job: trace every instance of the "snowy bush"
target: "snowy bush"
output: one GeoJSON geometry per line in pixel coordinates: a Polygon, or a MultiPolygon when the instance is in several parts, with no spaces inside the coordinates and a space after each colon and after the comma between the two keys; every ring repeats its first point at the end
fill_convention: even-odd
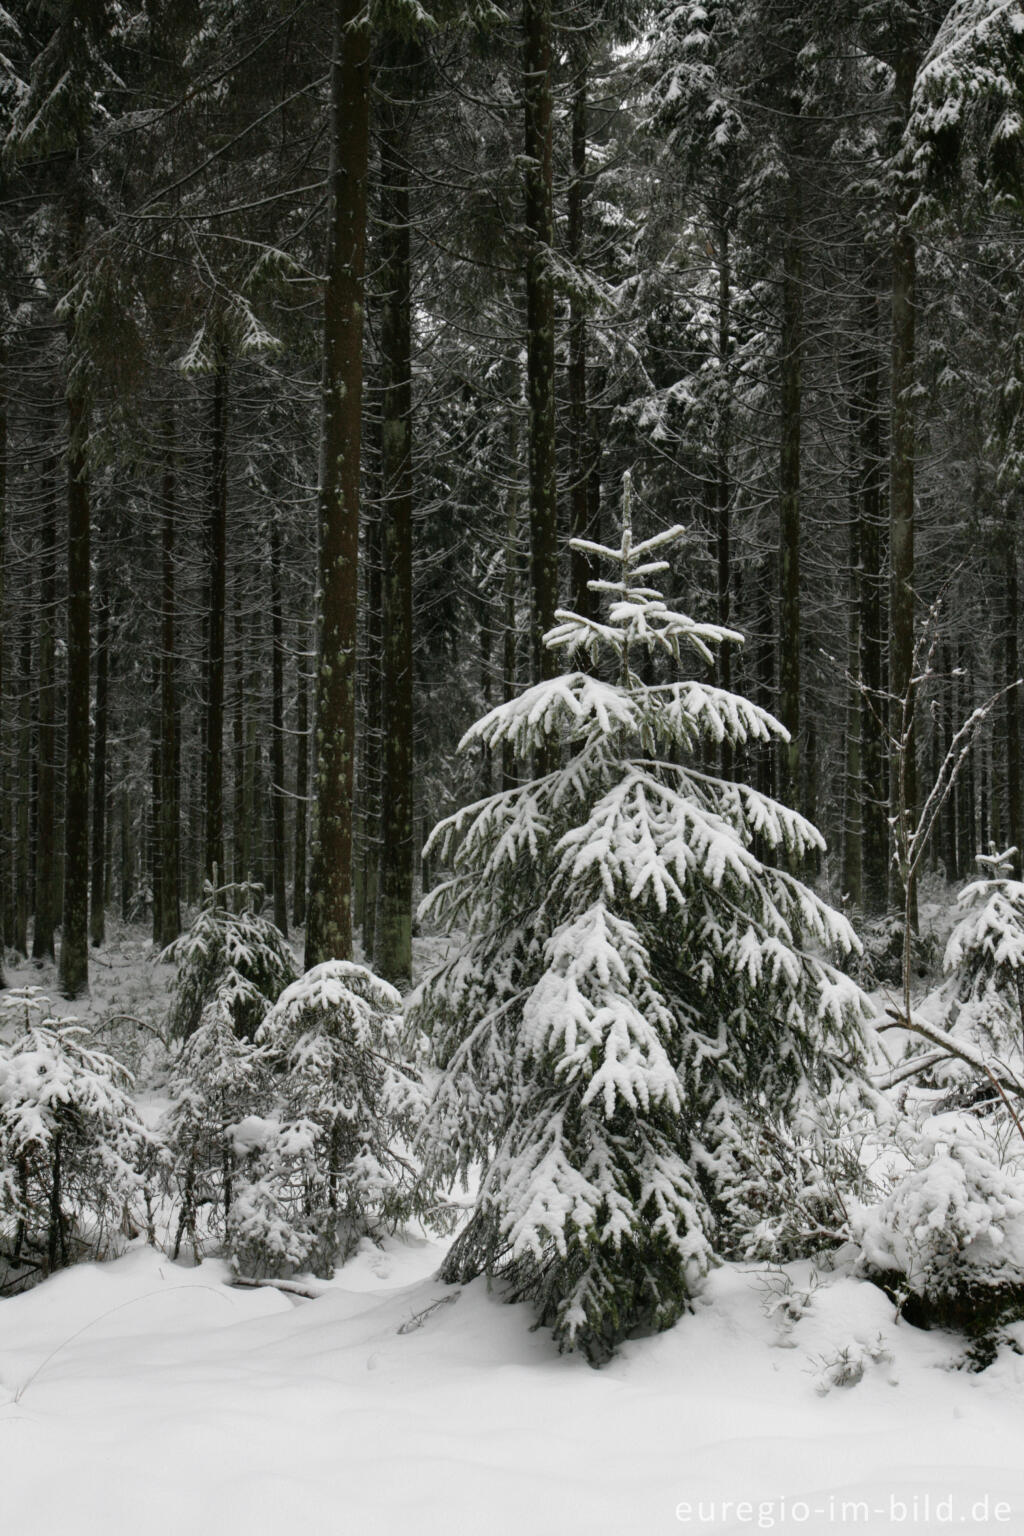
{"type": "Polygon", "coordinates": [[[252,1039],[272,1002],[295,977],[292,954],[283,935],[261,911],[263,891],[257,884],[215,890],[206,886],[206,902],[189,929],[162,952],[160,959],[178,964],[169,1019],[171,1033],[186,1039],[198,1026],[205,1007],[214,1002],[229,1013],[236,1034],[252,1039]],[[242,909],[235,913],[217,901],[236,889],[241,895],[242,909]]]}
{"type": "Polygon", "coordinates": [[[1024,1055],[1024,883],[1004,876],[972,882],[960,893],[957,905],[964,913],[948,938],[943,965],[952,980],[953,995],[948,1016],[948,1026],[984,1053],[1019,1065],[1024,1055]]]}
{"type": "Polygon", "coordinates": [[[653,555],[682,536],[678,528],[633,547],[627,509],[620,549],[573,545],[614,562],[614,578],[591,585],[610,600],[603,622],[562,613],[546,644],[591,656],[615,682],[579,670],[539,684],[485,716],[462,741],[556,764],[529,782],[467,807],[435,828],[427,853],[452,865],[452,876],[428,896],[420,914],[466,935],[451,958],[427,978],[414,1001],[413,1023],[428,1035],[441,1076],[422,1141],[429,1173],[438,1180],[485,1168],[475,1209],[442,1271],[451,1281],[486,1272],[507,1277],[510,1295],[531,1299],[563,1347],[579,1347],[600,1361],[632,1330],[665,1327],[677,1318],[716,1252],[737,1149],[768,1119],[784,1127],[857,1074],[867,1001],[827,957],[857,944],[849,924],[787,871],[760,858],[755,846],[796,862],[823,843],[806,820],[752,789],[707,772],[707,755],[726,742],[735,751],[786,737],[778,721],[743,698],[678,672],[686,654],[710,667],[715,647],[741,637],[670,610],[649,583],[666,565],[653,555]],[[633,662],[643,652],[649,679],[641,681],[633,662]]]}
{"type": "Polygon", "coordinates": [[[841,1101],[824,1105],[814,1119],[800,1127],[768,1118],[753,1128],[751,1137],[733,1148],[728,1190],[723,1202],[720,1249],[727,1257],[781,1263],[838,1247],[850,1239],[850,1208],[855,1201],[869,1199],[873,1186],[862,1158],[863,1143],[872,1121],[863,1115],[850,1117],[841,1101]]]}
{"type": "Polygon", "coordinates": [[[348,1256],[362,1237],[396,1225],[417,1207],[419,1185],[403,1149],[422,1112],[421,1087],[400,1061],[401,1000],[398,992],[360,965],[331,960],[314,968],[286,989],[261,1026],[257,1035],[259,1059],[273,1075],[275,1103],[270,1119],[234,1127],[237,1147],[249,1152],[244,1177],[240,1179],[229,1220],[229,1241],[236,1266],[253,1275],[305,1268],[329,1276],[336,1261],[348,1256]]]}
{"type": "Polygon", "coordinates": [[[0,1284],[13,1285],[35,1272],[48,1273],[86,1256],[104,1257],[130,1215],[128,1210],[144,1187],[143,1168],[154,1146],[128,1095],[129,1073],[108,1054],[88,1048],[88,1031],[76,1021],[52,1018],[49,1000],[33,987],[0,996],[0,1028],[6,1043],[0,1045],[0,1284]]]}
{"type": "Polygon", "coordinates": [[[198,1219],[201,1209],[208,1212],[207,1226],[211,1232],[224,1231],[232,1203],[233,1179],[238,1158],[235,1149],[234,1125],[266,1102],[269,1092],[266,1070],[249,1040],[235,1033],[234,1021],[224,999],[220,995],[204,1008],[197,1028],[185,1041],[169,1084],[170,1106],[164,1121],[164,1134],[172,1156],[172,1177],[177,1198],[178,1221],[172,1256],[177,1259],[183,1237],[187,1234],[198,1261],[200,1246],[198,1219]],[[214,1219],[218,1210],[223,1216],[223,1226],[214,1219]]]}
{"type": "Polygon", "coordinates": [[[1015,1144],[999,1136],[994,1125],[966,1114],[945,1113],[928,1118],[919,1130],[908,1122],[897,1137],[906,1166],[880,1201],[852,1212],[852,1228],[865,1271],[898,1297],[909,1320],[960,1327],[969,1332],[983,1332],[998,1321],[1024,1314],[1024,1169],[1015,1144]]]}

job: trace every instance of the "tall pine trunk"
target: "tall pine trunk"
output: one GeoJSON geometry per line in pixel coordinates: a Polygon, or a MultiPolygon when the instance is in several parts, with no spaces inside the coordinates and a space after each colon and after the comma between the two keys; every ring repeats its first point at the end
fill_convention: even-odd
{"type": "MultiPolygon", "coordinates": [[[[890,524],[891,595],[890,634],[890,690],[897,731],[905,719],[906,738],[902,745],[902,774],[892,774],[892,817],[905,816],[912,825],[917,805],[916,735],[912,689],[915,613],[914,574],[915,552],[915,407],[913,397],[916,357],[916,239],[908,221],[913,192],[901,186],[897,191],[895,229],[892,251],[892,314],[890,524]]],[[[906,39],[898,38],[895,63],[895,93],[903,123],[908,119],[918,61],[906,39]]],[[[906,913],[914,926],[917,922],[916,890],[912,879],[905,894],[906,913]]]]}
{"type": "Polygon", "coordinates": [[[863,909],[871,917],[886,911],[889,859],[888,788],[885,730],[886,713],[884,664],[885,648],[882,476],[882,361],[878,337],[879,315],[874,273],[867,271],[861,304],[859,328],[863,349],[858,355],[854,399],[858,422],[856,449],[858,458],[859,516],[860,673],[863,691],[861,707],[861,771],[863,791],[861,809],[862,881],[863,909]]]}
{"type": "Polygon", "coordinates": [[[73,356],[67,396],[68,421],[67,488],[68,527],[66,637],[67,668],[65,756],[64,873],[59,979],[62,996],[71,999],[82,995],[88,989],[89,816],[90,750],[90,501],[86,455],[89,427],[88,403],[76,377],[73,356]]]}
{"type": "Polygon", "coordinates": [[[525,129],[525,219],[527,235],[526,270],[527,383],[529,415],[529,457],[533,681],[554,677],[558,660],[543,644],[543,634],[553,626],[558,590],[555,381],[555,314],[551,251],[553,240],[552,143],[552,47],[550,0],[523,0],[525,129]]]}
{"type": "Polygon", "coordinates": [[[802,299],[802,257],[798,232],[800,201],[797,185],[792,180],[787,197],[785,242],[783,253],[780,404],[781,410],[780,437],[779,508],[780,523],[779,716],[791,739],[780,748],[780,799],[796,807],[802,802],[800,778],[800,669],[801,629],[800,578],[800,514],[803,334],[802,299]]]}
{"type": "Polygon", "coordinates": [[[415,89],[418,49],[395,41],[388,50],[388,94],[381,111],[381,303],[380,342],[383,377],[382,424],[382,652],[381,705],[383,740],[380,816],[380,854],[373,966],[382,977],[396,983],[411,981],[414,846],[413,637],[412,289],[409,166],[415,111],[411,97],[415,89]]]}
{"type": "Polygon", "coordinates": [[[356,694],[359,502],[362,405],[362,352],[369,131],[369,24],[358,0],[334,0],[327,274],[324,292],[324,342],[319,517],[319,596],[315,726],[317,735],[313,833],[305,955],[306,968],[331,958],[350,959],[352,948],[352,843],[356,694]]]}
{"type": "Polygon", "coordinates": [[[107,757],[109,705],[110,602],[105,571],[101,578],[97,595],[95,708],[93,729],[92,836],[92,857],[90,903],[90,941],[94,947],[101,947],[105,937],[107,757]]]}
{"type": "Polygon", "coordinates": [[[304,926],[306,919],[306,870],[308,825],[307,814],[307,800],[309,789],[309,686],[305,668],[305,657],[296,657],[296,748],[293,889],[293,921],[298,928],[304,926]]]}
{"type": "Polygon", "coordinates": [[[158,831],[160,883],[155,898],[155,941],[161,949],[171,943],[180,931],[180,800],[178,739],[179,733],[176,666],[175,555],[177,484],[175,454],[175,424],[171,415],[166,421],[162,494],[161,544],[160,713],[159,746],[160,812],[158,831]]]}
{"type": "Polygon", "coordinates": [[[211,406],[209,487],[207,550],[209,580],[207,625],[205,747],[205,839],[204,872],[207,879],[224,882],[224,816],[223,751],[225,671],[225,619],[227,551],[227,446],[228,374],[226,361],[219,355],[214,373],[211,406]]]}
{"type": "Polygon", "coordinates": [[[271,525],[270,598],[272,638],[271,802],[272,808],[272,865],[274,921],[279,930],[287,936],[288,925],[286,879],[285,754],[283,681],[283,611],[281,581],[282,549],[280,530],[275,518],[271,525]]]}
{"type": "Polygon", "coordinates": [[[48,485],[40,534],[39,555],[40,570],[37,649],[38,695],[36,731],[35,851],[32,955],[37,962],[55,957],[54,937],[58,914],[56,824],[57,686],[55,664],[55,634],[57,591],[56,570],[56,513],[55,488],[48,485]]]}

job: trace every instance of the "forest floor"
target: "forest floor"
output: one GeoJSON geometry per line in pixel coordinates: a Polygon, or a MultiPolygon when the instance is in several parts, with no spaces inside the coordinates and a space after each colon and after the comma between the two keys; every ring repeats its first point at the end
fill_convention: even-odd
{"type": "MultiPolygon", "coordinates": [[[[983,1373],[967,1370],[963,1339],[899,1322],[887,1297],[838,1261],[832,1269],[727,1265],[715,1272],[694,1311],[666,1334],[629,1343],[601,1372],[556,1351],[523,1306],[506,1306],[480,1282],[454,1290],[434,1279],[445,1241],[409,1232],[378,1247],[367,1242],[331,1283],[313,1282],[315,1299],[235,1286],[223,1261],[177,1262],[139,1240],[117,1261],[77,1266],[0,1305],[0,1507],[3,1530],[23,1536],[179,1536],[262,1536],[296,1529],[328,1536],[659,1536],[672,1530],[883,1533],[934,1532],[950,1526],[1024,1533],[1024,1357],[1007,1346],[983,1373]]],[[[117,1013],[155,1021],[162,1013],[167,974],[146,959],[142,940],[120,934],[95,967],[91,1001],[74,1011],[111,1030],[117,1013]]],[[[162,1109],[158,1071],[140,1098],[149,1119],[162,1109]]],[[[7,979],[56,991],[53,975],[28,969],[7,979]]]]}

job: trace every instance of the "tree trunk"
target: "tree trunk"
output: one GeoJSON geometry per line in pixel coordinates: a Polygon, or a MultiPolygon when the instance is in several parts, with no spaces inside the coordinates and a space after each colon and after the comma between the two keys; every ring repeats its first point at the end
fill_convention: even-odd
{"type": "Polygon", "coordinates": [[[101,947],[105,937],[106,848],[107,756],[109,680],[110,604],[105,572],[97,593],[96,664],[92,799],[92,857],[90,907],[90,939],[93,947],[101,947]]]}
{"type": "Polygon", "coordinates": [[[155,901],[160,921],[155,926],[155,940],[161,950],[173,941],[180,933],[180,798],[178,741],[179,729],[176,668],[175,551],[177,487],[175,457],[175,426],[173,417],[167,416],[162,494],[160,697],[160,792],[159,851],[160,884],[159,895],[155,901]]]}
{"type": "Polygon", "coordinates": [[[863,904],[862,814],[865,788],[862,775],[861,750],[861,724],[863,701],[859,686],[861,662],[860,520],[859,496],[855,486],[851,498],[849,537],[847,669],[854,681],[849,688],[846,725],[846,755],[844,797],[843,888],[846,900],[858,910],[863,904]]]}
{"type": "Polygon", "coordinates": [[[1021,708],[1021,690],[1014,685],[1020,677],[1019,624],[1017,509],[1015,501],[1007,503],[1005,525],[1005,537],[1002,555],[1005,562],[1006,582],[1006,605],[1004,661],[1005,665],[1004,684],[1009,690],[1005,699],[1007,756],[1006,765],[1007,784],[1008,840],[1015,850],[1012,862],[1012,873],[1015,880],[1021,880],[1024,846],[1024,805],[1022,801],[1020,712],[1021,708]]]}
{"type": "Polygon", "coordinates": [[[22,619],[20,646],[19,681],[20,686],[18,779],[19,789],[16,829],[15,879],[16,886],[15,947],[23,956],[28,954],[28,923],[30,908],[31,863],[30,814],[32,763],[32,712],[31,693],[32,671],[32,620],[30,610],[26,609],[22,619]]]}
{"type": "Polygon", "coordinates": [[[780,401],[780,526],[779,717],[791,739],[780,748],[780,799],[798,809],[802,801],[800,778],[800,658],[801,643],[800,558],[801,424],[802,402],[802,261],[798,235],[800,201],[797,187],[792,181],[787,198],[787,226],[783,256],[780,401]]]}
{"type": "Polygon", "coordinates": [[[64,880],[59,975],[61,995],[72,1000],[88,990],[89,813],[90,727],[90,505],[86,453],[89,429],[87,401],[72,377],[67,396],[69,438],[67,464],[68,540],[67,569],[67,691],[65,751],[64,880]]]}
{"type": "MultiPolygon", "coordinates": [[[[905,814],[912,824],[917,802],[916,737],[912,691],[915,612],[914,575],[915,503],[915,410],[913,394],[915,376],[916,266],[916,240],[908,222],[913,192],[902,188],[898,191],[892,252],[892,332],[890,499],[891,612],[890,619],[890,690],[897,722],[905,705],[906,737],[902,747],[904,761],[902,790],[895,786],[891,815],[905,814]],[[906,805],[897,804],[901,792],[906,805]]],[[[895,92],[904,123],[909,115],[918,59],[903,39],[897,40],[895,92]]],[[[916,894],[912,880],[907,908],[916,929],[917,917],[916,894]]]]}
{"type": "MultiPolygon", "coordinates": [[[[7,499],[7,405],[5,359],[0,354],[0,743],[4,740],[3,682],[5,601],[5,582],[7,499]]],[[[14,896],[11,880],[13,857],[13,828],[9,811],[14,796],[4,792],[3,819],[0,828],[0,929],[5,942],[13,942],[15,929],[14,896]]],[[[0,989],[5,986],[2,948],[0,948],[0,989]]],[[[3,790],[8,789],[8,776],[5,768],[3,775],[3,790]]]]}
{"type": "Polygon", "coordinates": [[[413,608],[412,289],[409,171],[408,163],[416,109],[411,99],[416,83],[418,49],[395,42],[389,50],[389,88],[381,120],[381,268],[382,304],[380,342],[383,377],[382,466],[382,609],[383,631],[381,697],[383,741],[380,817],[380,858],[373,968],[384,978],[398,984],[411,982],[412,948],[414,769],[413,714],[413,608]]]}
{"type": "Polygon", "coordinates": [[[307,799],[309,788],[309,713],[308,709],[309,691],[308,680],[304,669],[305,658],[296,657],[296,745],[293,902],[293,921],[298,928],[304,926],[306,918],[307,799]]]}
{"type": "MultiPolygon", "coordinates": [[[[558,660],[543,644],[543,635],[553,626],[558,594],[555,403],[555,316],[551,253],[553,240],[552,149],[552,52],[550,0],[523,0],[525,127],[525,219],[527,234],[526,271],[527,389],[529,409],[529,457],[533,673],[535,682],[556,676],[558,660]]],[[[541,772],[550,767],[551,751],[539,753],[541,772]]]]}
{"type": "Polygon", "coordinates": [[[224,825],[223,746],[225,673],[225,618],[227,551],[227,445],[228,371],[226,361],[220,356],[214,372],[211,407],[209,506],[207,533],[207,556],[209,563],[208,625],[206,665],[205,779],[205,842],[204,871],[206,878],[224,881],[224,825]]]}
{"type": "MultiPolygon", "coordinates": [[[[570,296],[568,377],[569,487],[569,526],[572,539],[594,539],[590,526],[589,482],[592,465],[592,444],[588,428],[587,330],[586,306],[576,286],[570,296]]],[[[584,217],[587,159],[588,68],[584,57],[578,61],[572,100],[571,139],[571,172],[568,192],[567,251],[568,260],[579,268],[584,259],[584,217]]],[[[592,556],[581,550],[570,551],[570,587],[572,609],[585,618],[597,617],[597,602],[588,582],[601,575],[592,556]]]]}
{"type": "Polygon", "coordinates": [[[56,569],[56,507],[53,494],[48,492],[40,535],[40,583],[37,655],[38,677],[38,700],[36,758],[36,845],[34,895],[33,958],[37,961],[55,958],[54,935],[57,919],[56,824],[56,740],[57,730],[55,652],[56,569]]]}
{"type": "Polygon", "coordinates": [[[350,959],[352,948],[352,806],[356,705],[359,496],[362,402],[362,348],[369,133],[369,25],[357,0],[335,0],[329,192],[329,243],[324,302],[323,404],[319,501],[319,597],[316,696],[316,749],[313,843],[310,873],[305,959],[307,968],[331,958],[350,959]]]}
{"type": "Polygon", "coordinates": [[[863,908],[867,916],[878,916],[886,911],[889,859],[888,790],[885,738],[886,710],[884,668],[885,643],[883,541],[881,409],[882,365],[877,339],[879,316],[873,273],[866,273],[861,308],[860,329],[864,352],[858,355],[854,400],[859,422],[857,444],[860,489],[859,534],[860,638],[860,674],[863,688],[861,722],[863,908]]]}
{"type": "Polygon", "coordinates": [[[382,590],[383,585],[382,550],[384,511],[377,505],[365,525],[365,632],[363,686],[363,728],[359,752],[358,795],[360,828],[359,853],[356,870],[356,919],[361,931],[364,954],[372,964],[375,951],[379,874],[381,859],[381,793],[383,740],[382,725],[382,661],[383,639],[382,590]]]}
{"type": "Polygon", "coordinates": [[[272,639],[272,727],[271,749],[272,863],[274,918],[275,925],[286,937],[288,928],[286,878],[285,757],[283,678],[283,622],[281,580],[282,550],[280,530],[275,518],[271,526],[270,596],[272,639]]]}
{"type": "MultiPolygon", "coordinates": [[[[716,425],[716,470],[715,479],[716,501],[715,549],[717,580],[717,622],[729,628],[731,616],[731,522],[732,488],[730,460],[732,447],[731,357],[732,353],[731,272],[729,230],[723,218],[718,227],[718,356],[719,382],[718,417],[716,425]]],[[[732,655],[730,643],[720,646],[717,661],[718,682],[723,689],[732,690],[732,655]]],[[[731,742],[726,738],[721,744],[720,763],[722,777],[732,779],[734,767],[734,750],[731,742]]]]}

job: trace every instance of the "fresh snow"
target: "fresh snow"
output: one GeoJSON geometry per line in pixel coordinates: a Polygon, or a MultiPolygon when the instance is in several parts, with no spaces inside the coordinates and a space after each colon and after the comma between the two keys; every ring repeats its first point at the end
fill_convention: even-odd
{"type": "Polygon", "coordinates": [[[480,1281],[456,1291],[430,1278],[441,1251],[428,1241],[393,1242],[378,1250],[368,1243],[314,1301],[269,1289],[235,1289],[219,1260],[184,1266],[140,1245],[116,1262],[68,1269],[0,1307],[0,1488],[5,1530],[24,1536],[135,1536],[243,1536],[294,1530],[379,1536],[656,1536],[681,1529],[841,1531],[841,1503],[864,1501],[878,1516],[845,1523],[864,1533],[934,1531],[937,1522],[890,1517],[949,1496],[956,1516],[988,1499],[987,1529],[1024,1529],[1024,1359],[1007,1351],[982,1375],[951,1370],[963,1343],[896,1323],[890,1302],[866,1282],[793,1264],[785,1272],[728,1266],[715,1272],[697,1309],[666,1334],[630,1343],[598,1373],[576,1356],[558,1356],[525,1307],[503,1305],[480,1281]],[[1011,1505],[1011,1522],[994,1519],[1000,1502],[1011,1505]],[[734,1506],[755,1500],[751,1520],[734,1506]],[[684,1503],[694,1505],[690,1521],[676,1517],[684,1503]]]}

